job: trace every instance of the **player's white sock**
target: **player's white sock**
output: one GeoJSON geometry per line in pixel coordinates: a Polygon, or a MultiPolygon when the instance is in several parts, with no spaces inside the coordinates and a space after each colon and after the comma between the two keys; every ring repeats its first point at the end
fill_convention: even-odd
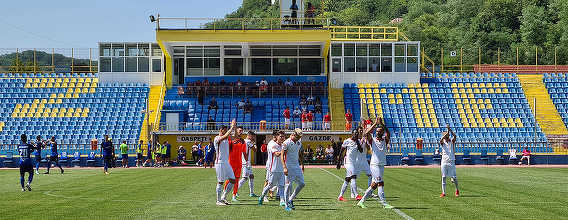
{"type": "Polygon", "coordinates": [[[239,180],[238,187],[237,191],[240,191],[241,188],[247,180],[249,178],[245,177],[243,178],[242,178],[239,180]]]}
{"type": "Polygon", "coordinates": [[[254,184],[253,179],[249,179],[249,183],[248,181],[249,186],[250,194],[253,194],[254,192],[254,184]]]}
{"type": "Polygon", "coordinates": [[[290,196],[288,201],[293,201],[295,198],[303,188],[305,185],[305,183],[301,182],[300,182],[296,188],[295,188],[293,193],[290,196]]]}
{"type": "Polygon", "coordinates": [[[275,186],[271,187],[270,191],[275,192],[276,191],[278,186],[277,185],[273,185],[275,186]]]}
{"type": "Polygon", "coordinates": [[[378,189],[378,193],[377,193],[381,202],[386,202],[385,196],[384,193],[384,187],[382,186],[380,186],[376,189],[378,189]]]}
{"type": "Polygon", "coordinates": [[[278,194],[280,198],[281,203],[282,202],[285,202],[286,200],[286,198],[284,192],[285,192],[284,190],[284,186],[282,185],[278,185],[278,194]]]}
{"type": "Polygon", "coordinates": [[[458,190],[459,192],[458,183],[457,177],[455,177],[453,178],[454,182],[453,180],[456,190],[458,190]]]}
{"type": "Polygon", "coordinates": [[[225,200],[226,198],[227,193],[231,191],[234,185],[235,184],[233,184],[229,182],[227,185],[226,189],[225,190],[222,195],[221,200],[225,200]]]}
{"type": "Polygon", "coordinates": [[[270,189],[272,188],[272,185],[271,184],[267,184],[269,185],[265,186],[262,192],[261,197],[265,197],[270,189]]]}
{"type": "Polygon", "coordinates": [[[348,184],[348,182],[346,181],[344,181],[343,185],[342,185],[340,193],[338,197],[338,198],[343,196],[345,191],[346,191],[348,184]]]}
{"type": "Polygon", "coordinates": [[[442,194],[445,194],[446,182],[446,177],[442,177],[442,194]]]}
{"type": "Polygon", "coordinates": [[[358,195],[356,181],[356,179],[351,179],[351,191],[354,195],[358,195]]]}
{"type": "Polygon", "coordinates": [[[367,190],[365,192],[361,200],[360,201],[361,203],[365,202],[368,197],[371,196],[371,195],[373,191],[372,187],[370,185],[367,190]]]}
{"type": "Polygon", "coordinates": [[[216,191],[217,201],[221,201],[221,196],[223,188],[223,185],[218,183],[216,189],[216,191]]]}

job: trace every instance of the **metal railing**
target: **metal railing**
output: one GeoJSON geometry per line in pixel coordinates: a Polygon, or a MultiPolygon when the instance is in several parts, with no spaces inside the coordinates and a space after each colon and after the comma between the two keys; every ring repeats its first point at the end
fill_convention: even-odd
{"type": "Polygon", "coordinates": [[[377,41],[399,41],[399,31],[398,27],[385,27],[363,26],[331,26],[327,28],[331,29],[331,39],[341,41],[370,41],[368,40],[377,41]]]}
{"type": "Polygon", "coordinates": [[[157,30],[236,30],[269,30],[292,29],[326,29],[330,24],[330,19],[324,18],[293,18],[289,17],[279,18],[185,18],[163,17],[158,17],[156,21],[156,26],[157,30]]]}
{"type": "MultiPolygon", "coordinates": [[[[72,158],[77,151],[82,156],[89,155],[90,152],[95,152],[96,155],[99,155],[101,150],[101,143],[99,140],[96,151],[92,149],[91,143],[79,144],[74,144],[58,143],[58,153],[60,157],[64,151],[66,152],[68,158],[72,158]]],[[[0,145],[0,155],[6,155],[7,152],[12,152],[14,157],[19,157],[18,148],[19,144],[11,144],[5,143],[0,145]]],[[[128,153],[132,154],[136,153],[135,149],[137,145],[137,140],[127,140],[128,149],[128,153]]],[[[51,154],[51,147],[47,146],[42,149],[42,159],[51,154]]],[[[114,142],[113,145],[115,154],[120,156],[120,149],[119,147],[122,142],[114,142]]]]}
{"type": "Polygon", "coordinates": [[[61,72],[80,73],[98,73],[98,49],[94,48],[0,48],[0,55],[7,58],[0,63],[0,72],[18,72],[35,73],[44,72],[57,73],[61,72]]]}
{"type": "MultiPolygon", "coordinates": [[[[329,129],[327,129],[328,125],[324,125],[324,121],[313,121],[310,126],[307,122],[305,127],[302,122],[298,121],[291,121],[288,126],[283,122],[276,122],[264,121],[262,122],[237,122],[237,126],[242,126],[244,130],[266,131],[279,130],[292,130],[296,128],[300,128],[306,131],[347,131],[345,130],[331,130],[333,122],[329,122],[329,129]]],[[[231,122],[183,122],[181,123],[168,124],[166,123],[160,123],[157,129],[158,132],[175,132],[198,131],[209,131],[216,132],[222,126],[230,126],[231,122]]],[[[345,123],[341,123],[341,125],[336,127],[345,126],[345,123]]],[[[355,121],[353,125],[358,125],[355,121]]]]}
{"type": "Polygon", "coordinates": [[[241,96],[257,98],[267,98],[282,97],[295,96],[299,97],[314,96],[321,96],[328,97],[328,91],[325,85],[315,86],[299,86],[271,85],[265,88],[254,85],[249,85],[239,86],[229,85],[223,86],[217,85],[209,86],[179,86],[171,88],[176,89],[181,97],[197,97],[201,96],[205,97],[209,96],[222,97],[226,97],[241,96]]]}

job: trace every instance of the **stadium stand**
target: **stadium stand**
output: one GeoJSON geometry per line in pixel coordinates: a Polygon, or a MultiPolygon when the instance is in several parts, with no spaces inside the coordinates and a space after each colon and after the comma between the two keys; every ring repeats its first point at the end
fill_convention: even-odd
{"type": "Polygon", "coordinates": [[[19,143],[20,134],[27,134],[31,140],[35,140],[35,136],[41,135],[44,140],[53,135],[59,144],[59,153],[63,155],[73,155],[76,151],[83,155],[89,155],[88,145],[93,138],[102,139],[104,134],[108,134],[115,142],[125,140],[132,144],[138,140],[144,115],[140,112],[145,108],[148,95],[148,85],[142,84],[111,83],[107,84],[99,83],[97,74],[85,73],[0,73],[0,125],[0,141],[3,147],[1,154],[14,150],[13,146],[19,143]]]}
{"type": "MultiPolygon", "coordinates": [[[[350,109],[356,119],[362,117],[383,117],[387,125],[391,130],[393,144],[412,145],[418,137],[424,139],[424,152],[434,152],[441,132],[445,131],[446,125],[452,126],[459,137],[458,144],[472,147],[468,153],[480,153],[481,149],[488,148],[490,152],[509,147],[522,147],[524,142],[536,140],[540,142],[546,142],[546,136],[541,130],[533,115],[517,76],[513,73],[436,73],[422,79],[421,83],[413,84],[390,83],[386,84],[371,83],[361,84],[344,84],[345,110],[350,109]]],[[[532,152],[550,152],[553,150],[543,144],[538,144],[532,152]]],[[[416,149],[411,147],[411,152],[416,149]]]]}
{"type": "MultiPolygon", "coordinates": [[[[289,81],[293,84],[289,86],[284,84],[288,78],[280,77],[267,77],[268,87],[264,89],[257,85],[260,78],[245,77],[241,83],[241,79],[220,82],[218,77],[195,79],[182,87],[183,93],[179,87],[173,87],[167,91],[162,112],[162,123],[165,123],[165,113],[180,113],[181,130],[214,130],[207,128],[207,120],[211,117],[218,124],[228,124],[234,117],[238,122],[251,123],[251,129],[258,129],[258,121],[267,121],[267,129],[284,128],[283,110],[289,106],[291,113],[296,108],[314,111],[314,122],[322,122],[324,114],[328,112],[327,84],[320,79],[313,81],[309,81],[305,78],[295,77],[289,81]],[[240,100],[249,101],[252,106],[252,110],[238,109],[237,105],[240,100]],[[216,100],[218,109],[210,109],[209,105],[212,98],[216,100]],[[313,96],[314,102],[307,101],[309,96],[313,96]],[[199,101],[201,95],[203,102],[199,101]],[[202,85],[205,80],[207,85],[202,85]],[[238,87],[237,82],[242,84],[238,87]],[[302,99],[306,99],[304,104],[302,99]],[[321,106],[316,103],[320,102],[321,106]],[[252,123],[256,124],[255,128],[252,123]]],[[[300,118],[294,118],[291,122],[300,123],[300,118]]],[[[321,124],[315,123],[316,129],[321,129],[321,124]]]]}
{"type": "Polygon", "coordinates": [[[542,76],[544,76],[543,81],[545,84],[549,94],[560,115],[565,126],[568,126],[568,74],[562,73],[546,73],[542,76]]]}

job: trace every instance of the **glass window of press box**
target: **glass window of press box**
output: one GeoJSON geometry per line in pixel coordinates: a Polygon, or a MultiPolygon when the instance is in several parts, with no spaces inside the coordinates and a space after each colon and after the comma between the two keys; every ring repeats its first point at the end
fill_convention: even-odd
{"type": "Polygon", "coordinates": [[[174,75],[180,74],[187,76],[230,75],[323,75],[323,61],[321,45],[204,45],[202,46],[174,46],[174,75]]]}
{"type": "Polygon", "coordinates": [[[379,43],[354,43],[347,42],[343,43],[333,43],[330,50],[331,56],[331,72],[344,72],[349,73],[362,72],[366,73],[387,72],[419,72],[419,54],[420,46],[418,42],[401,42],[379,43]]]}
{"type": "Polygon", "coordinates": [[[100,65],[100,72],[161,72],[162,68],[162,53],[158,44],[144,43],[99,43],[100,65]]]}

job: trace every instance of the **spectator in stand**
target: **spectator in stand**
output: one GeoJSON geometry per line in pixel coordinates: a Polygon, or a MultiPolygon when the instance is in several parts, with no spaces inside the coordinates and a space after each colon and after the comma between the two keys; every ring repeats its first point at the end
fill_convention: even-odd
{"type": "Polygon", "coordinates": [[[285,86],[288,87],[293,87],[293,83],[291,82],[290,78],[287,78],[286,83],[285,81],[285,86]]]}
{"type": "Polygon", "coordinates": [[[224,86],[227,85],[227,84],[224,79],[221,79],[219,83],[220,86],[224,86]]]}
{"type": "Polygon", "coordinates": [[[245,113],[250,113],[248,114],[252,113],[253,109],[253,106],[250,100],[249,101],[248,97],[245,103],[245,113]]]}
{"type": "Polygon", "coordinates": [[[282,79],[278,79],[277,84],[279,86],[284,86],[284,81],[283,83],[282,79]]]}
{"type": "Polygon", "coordinates": [[[243,109],[244,111],[245,107],[245,103],[244,99],[241,99],[237,104],[237,109],[243,109]]]}
{"type": "Polygon", "coordinates": [[[339,138],[339,141],[334,141],[333,139],[332,144],[334,150],[334,154],[333,158],[337,158],[337,157],[340,152],[343,141],[342,138],[339,138]]]}
{"type": "Polygon", "coordinates": [[[314,115],[312,111],[309,111],[307,115],[307,130],[311,130],[313,129],[313,125],[314,115]]]}
{"type": "Polygon", "coordinates": [[[203,84],[202,82],[203,87],[209,87],[210,85],[209,81],[207,80],[209,79],[204,79],[203,84]]]}
{"type": "Polygon", "coordinates": [[[211,97],[213,98],[210,100],[208,108],[209,110],[214,109],[218,109],[217,101],[216,103],[215,97],[211,97]]]}
{"type": "Polygon", "coordinates": [[[311,95],[307,97],[306,102],[307,100],[307,105],[314,105],[314,103],[315,99],[313,95],[311,95]]]}
{"type": "Polygon", "coordinates": [[[186,151],[184,147],[183,146],[179,146],[178,150],[178,154],[177,163],[181,165],[188,165],[185,163],[186,157],[186,151]]]}
{"type": "Polygon", "coordinates": [[[333,145],[328,145],[328,146],[325,151],[326,155],[326,159],[328,162],[328,164],[333,164],[334,154],[334,150],[332,146],[333,145]]]}
{"type": "Polygon", "coordinates": [[[520,160],[519,161],[519,165],[522,165],[523,160],[527,160],[527,165],[531,166],[530,165],[530,162],[531,152],[526,146],[522,152],[522,156],[520,160]]]}
{"type": "Polygon", "coordinates": [[[207,130],[216,130],[215,119],[214,121],[210,115],[207,121],[207,130]]]}
{"type": "Polygon", "coordinates": [[[305,23],[308,24],[315,24],[315,19],[314,21],[315,13],[315,7],[311,4],[313,3],[308,2],[307,5],[307,9],[305,15],[306,19],[305,23]]]}
{"type": "Polygon", "coordinates": [[[317,113],[321,114],[322,112],[322,105],[320,101],[319,104],[316,100],[315,105],[315,113],[317,113]]]}
{"type": "Polygon", "coordinates": [[[259,87],[260,91],[265,92],[267,91],[268,87],[268,82],[264,79],[266,78],[262,78],[260,82],[259,83],[259,87]]]}
{"type": "Polygon", "coordinates": [[[184,86],[179,86],[178,89],[178,95],[180,96],[184,96],[185,95],[185,91],[183,87],[184,86]]]}
{"type": "Polygon", "coordinates": [[[300,103],[299,103],[302,108],[305,109],[307,108],[307,101],[305,97],[305,96],[302,95],[300,99],[300,103]]]}
{"type": "Polygon", "coordinates": [[[204,88],[199,87],[198,89],[197,87],[197,93],[198,103],[201,105],[205,104],[204,103],[204,95],[205,93],[204,88]]]}
{"type": "Polygon", "coordinates": [[[350,110],[348,109],[346,114],[345,115],[345,122],[346,120],[345,129],[346,131],[350,131],[352,127],[352,123],[353,115],[352,115],[350,110]]]}
{"type": "Polygon", "coordinates": [[[292,116],[294,120],[294,128],[298,127],[297,122],[298,119],[301,119],[301,115],[302,113],[299,108],[300,107],[296,107],[294,111],[293,112],[293,116],[292,116]]]}
{"type": "Polygon", "coordinates": [[[328,114],[330,113],[326,113],[323,117],[323,127],[322,125],[323,130],[330,130],[331,128],[331,116],[328,114]]]}
{"type": "Polygon", "coordinates": [[[284,126],[287,131],[288,130],[290,126],[290,120],[291,116],[289,107],[286,107],[282,114],[284,118],[284,123],[285,121],[284,126]]]}
{"type": "Polygon", "coordinates": [[[364,117],[361,117],[360,121],[363,122],[363,128],[365,129],[372,124],[372,122],[370,118],[365,119],[364,117]]]}
{"type": "Polygon", "coordinates": [[[308,114],[306,110],[304,110],[301,116],[302,128],[302,130],[307,130],[308,128],[308,114]]]}
{"type": "Polygon", "coordinates": [[[238,79],[236,84],[238,87],[242,87],[243,85],[243,83],[239,80],[241,79],[238,79]]]}

